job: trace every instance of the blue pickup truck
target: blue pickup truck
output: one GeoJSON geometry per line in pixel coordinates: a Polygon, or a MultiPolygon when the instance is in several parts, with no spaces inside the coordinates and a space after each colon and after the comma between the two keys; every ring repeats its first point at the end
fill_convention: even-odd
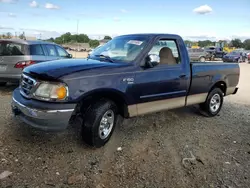
{"type": "Polygon", "coordinates": [[[116,125],[118,115],[127,118],[155,112],[188,106],[198,104],[203,115],[210,117],[215,116],[220,112],[223,102],[223,98],[228,95],[237,93],[240,71],[238,63],[213,63],[189,62],[188,52],[184,43],[181,37],[177,35],[163,34],[134,34],[128,35],[118,36],[103,46],[97,49],[85,59],[75,59],[59,60],[36,64],[26,67],[23,71],[21,82],[19,87],[14,90],[12,100],[12,109],[14,114],[26,123],[34,127],[45,130],[61,130],[66,128],[71,120],[77,117],[82,119],[82,136],[84,141],[90,145],[96,147],[101,147],[109,140],[116,125]]]}

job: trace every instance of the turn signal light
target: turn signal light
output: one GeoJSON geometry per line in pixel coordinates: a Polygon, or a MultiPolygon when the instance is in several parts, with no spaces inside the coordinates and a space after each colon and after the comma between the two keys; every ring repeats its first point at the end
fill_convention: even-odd
{"type": "Polygon", "coordinates": [[[61,100],[62,99],[64,99],[67,95],[67,90],[64,86],[60,86],[62,87],[57,88],[56,92],[57,96],[57,98],[61,100]]]}

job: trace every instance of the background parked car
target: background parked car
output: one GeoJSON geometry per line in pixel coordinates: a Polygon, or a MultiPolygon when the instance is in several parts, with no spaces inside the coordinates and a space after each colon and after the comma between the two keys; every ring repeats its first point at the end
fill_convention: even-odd
{"type": "Polygon", "coordinates": [[[63,47],[56,44],[37,40],[37,41],[16,40],[2,39],[0,42],[0,85],[4,85],[8,82],[18,82],[21,77],[21,75],[23,68],[32,64],[53,60],[65,58],[72,58],[72,55],[67,52],[63,47]]]}
{"type": "Polygon", "coordinates": [[[246,50],[244,51],[246,58],[246,62],[250,63],[250,50],[246,50]]]}
{"type": "Polygon", "coordinates": [[[245,51],[239,50],[235,50],[228,54],[223,57],[223,62],[236,62],[240,63],[241,62],[245,62],[247,58],[246,53],[243,52],[245,51]]]}
{"type": "Polygon", "coordinates": [[[212,46],[205,48],[205,51],[208,53],[208,57],[211,61],[215,59],[216,58],[223,58],[223,56],[227,54],[227,53],[223,51],[223,48],[212,46]]]}
{"type": "Polygon", "coordinates": [[[208,54],[204,49],[190,49],[192,48],[188,49],[189,56],[191,61],[196,61],[205,62],[207,58],[208,54]]]}

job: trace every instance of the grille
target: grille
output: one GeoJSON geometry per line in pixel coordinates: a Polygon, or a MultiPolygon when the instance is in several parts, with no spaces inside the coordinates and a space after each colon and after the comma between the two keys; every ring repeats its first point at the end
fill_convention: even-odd
{"type": "Polygon", "coordinates": [[[35,85],[36,85],[36,81],[30,77],[24,74],[22,74],[20,88],[21,88],[20,92],[21,90],[21,94],[28,98],[30,98],[35,85]]]}

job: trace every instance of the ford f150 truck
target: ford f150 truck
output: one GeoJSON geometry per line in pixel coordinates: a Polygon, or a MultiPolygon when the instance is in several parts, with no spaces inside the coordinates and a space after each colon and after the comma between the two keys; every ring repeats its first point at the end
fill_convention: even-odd
{"type": "Polygon", "coordinates": [[[109,140],[116,125],[118,115],[127,118],[164,110],[172,109],[192,105],[199,104],[202,114],[210,117],[215,116],[220,112],[223,102],[223,97],[237,92],[240,71],[238,63],[196,63],[189,62],[188,52],[181,37],[177,35],[163,34],[135,34],[119,36],[115,38],[96,50],[85,59],[59,60],[37,64],[26,67],[23,71],[20,87],[14,90],[12,100],[12,105],[13,113],[26,123],[34,127],[46,130],[58,130],[65,129],[74,117],[78,117],[82,118],[82,136],[84,141],[92,146],[101,147],[109,140]]]}

